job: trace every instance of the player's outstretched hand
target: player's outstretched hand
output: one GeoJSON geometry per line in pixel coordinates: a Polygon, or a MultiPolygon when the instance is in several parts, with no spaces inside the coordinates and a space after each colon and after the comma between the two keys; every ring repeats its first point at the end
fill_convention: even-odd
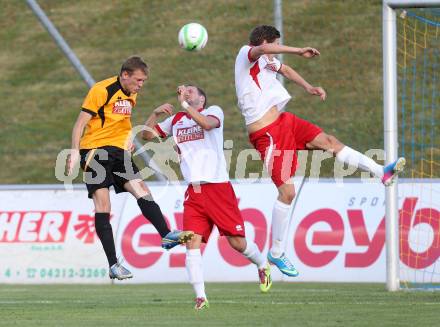
{"type": "Polygon", "coordinates": [[[169,115],[167,116],[172,116],[173,114],[173,107],[171,104],[167,103],[164,104],[156,108],[156,109],[152,112],[158,116],[163,113],[169,115]]]}
{"type": "Polygon", "coordinates": [[[307,90],[309,94],[314,95],[316,95],[320,97],[323,102],[326,98],[326,94],[325,90],[321,87],[312,87],[307,90]]]}
{"type": "Polygon", "coordinates": [[[306,47],[301,49],[301,56],[307,58],[312,58],[320,55],[320,53],[317,49],[310,47],[306,47]]]}
{"type": "Polygon", "coordinates": [[[68,176],[72,174],[73,172],[73,170],[79,159],[79,150],[75,149],[71,149],[66,161],[67,170],[67,174],[68,176]]]}

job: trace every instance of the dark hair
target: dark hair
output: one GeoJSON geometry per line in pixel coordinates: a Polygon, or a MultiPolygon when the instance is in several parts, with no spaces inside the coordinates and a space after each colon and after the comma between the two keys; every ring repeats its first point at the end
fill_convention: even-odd
{"type": "Polygon", "coordinates": [[[204,103],[203,108],[206,108],[207,104],[207,97],[205,91],[197,86],[192,84],[186,84],[186,86],[191,86],[196,88],[198,92],[199,96],[203,96],[205,99],[204,103]]]}
{"type": "Polygon", "coordinates": [[[250,45],[257,46],[262,44],[265,39],[268,43],[272,43],[275,39],[280,38],[280,33],[275,27],[267,25],[262,25],[255,27],[251,32],[249,37],[250,41],[250,45]]]}
{"type": "Polygon", "coordinates": [[[123,64],[122,63],[120,74],[121,74],[125,71],[131,74],[135,71],[138,70],[143,71],[148,77],[149,69],[147,65],[140,56],[132,56],[128,58],[127,58],[123,64]]]}

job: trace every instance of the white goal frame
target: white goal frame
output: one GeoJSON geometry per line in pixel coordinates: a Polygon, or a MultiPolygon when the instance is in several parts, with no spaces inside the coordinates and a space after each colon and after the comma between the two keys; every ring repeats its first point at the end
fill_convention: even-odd
{"type": "MultiPolygon", "coordinates": [[[[384,116],[384,142],[386,158],[386,164],[390,163],[397,159],[398,147],[397,90],[397,46],[396,9],[411,8],[419,8],[440,7],[440,0],[383,0],[383,19],[382,23],[383,31],[383,94],[384,116]]],[[[397,182],[391,186],[386,188],[385,194],[386,206],[386,267],[387,271],[386,276],[386,287],[388,291],[396,291],[400,289],[399,268],[399,224],[397,182]]]]}

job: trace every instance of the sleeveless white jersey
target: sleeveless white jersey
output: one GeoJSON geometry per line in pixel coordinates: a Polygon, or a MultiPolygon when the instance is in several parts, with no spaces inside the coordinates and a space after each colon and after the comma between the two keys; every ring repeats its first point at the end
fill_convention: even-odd
{"type": "Polygon", "coordinates": [[[205,130],[194,121],[189,114],[183,112],[179,112],[155,126],[161,137],[172,136],[178,149],[180,160],[180,167],[184,178],[187,183],[207,182],[212,183],[220,183],[229,181],[223,149],[223,125],[224,117],[222,109],[218,106],[211,106],[206,109],[198,110],[202,115],[216,118],[219,122],[218,127],[209,130],[205,130]]]}
{"type": "Polygon", "coordinates": [[[245,119],[246,125],[248,125],[259,120],[272,106],[277,106],[278,110],[282,111],[284,107],[291,98],[287,91],[280,82],[276,79],[277,73],[282,66],[278,59],[274,58],[271,61],[266,55],[262,55],[258,60],[254,61],[250,59],[249,53],[252,47],[246,44],[240,50],[237,56],[235,64],[235,84],[238,101],[238,106],[245,119]]]}

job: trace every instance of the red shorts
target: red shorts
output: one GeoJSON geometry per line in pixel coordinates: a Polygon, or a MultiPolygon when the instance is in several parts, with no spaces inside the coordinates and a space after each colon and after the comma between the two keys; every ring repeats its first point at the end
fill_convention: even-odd
{"type": "Polygon", "coordinates": [[[259,153],[274,183],[278,187],[288,181],[294,174],[297,168],[297,150],[302,150],[306,149],[306,144],[312,141],[316,136],[322,132],[321,128],[288,112],[283,112],[276,121],[265,127],[249,135],[250,141],[259,153]]]}
{"type": "Polygon", "coordinates": [[[207,242],[214,225],[218,228],[220,235],[231,236],[240,236],[245,237],[244,222],[238,207],[238,202],[234,191],[230,182],[223,183],[209,183],[198,185],[190,185],[185,194],[183,224],[183,229],[192,231],[202,236],[202,241],[207,242]]]}

